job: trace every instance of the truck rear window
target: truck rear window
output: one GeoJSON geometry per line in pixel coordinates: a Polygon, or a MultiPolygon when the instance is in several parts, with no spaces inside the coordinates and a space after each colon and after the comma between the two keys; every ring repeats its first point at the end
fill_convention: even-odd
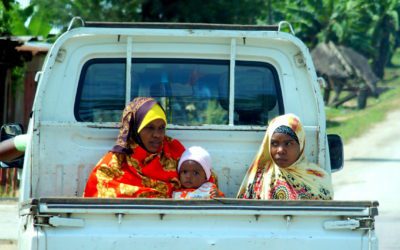
{"type": "MultiPolygon", "coordinates": [[[[191,126],[208,124],[221,125],[229,123],[229,60],[223,60],[156,59],[132,59],[130,91],[130,100],[139,96],[150,96],[158,100],[163,106],[167,113],[168,122],[177,125],[187,125],[191,126]]],[[[126,89],[125,78],[126,65],[125,59],[94,59],[87,62],[84,66],[80,75],[78,92],[75,104],[75,116],[78,121],[89,122],[118,122],[125,104],[126,89]]],[[[266,125],[269,120],[283,112],[280,89],[274,68],[266,63],[236,61],[235,76],[234,124],[243,125],[266,125]]]]}

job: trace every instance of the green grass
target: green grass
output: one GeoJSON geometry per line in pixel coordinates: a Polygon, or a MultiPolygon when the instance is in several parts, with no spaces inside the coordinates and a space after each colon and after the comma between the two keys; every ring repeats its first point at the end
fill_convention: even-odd
{"type": "Polygon", "coordinates": [[[8,198],[17,197],[17,195],[18,191],[16,190],[10,190],[13,188],[9,187],[11,188],[6,192],[5,188],[4,186],[0,186],[0,197],[1,199],[8,198]]]}
{"type": "MultiPolygon", "coordinates": [[[[369,97],[366,108],[362,110],[358,110],[356,107],[356,100],[349,101],[347,104],[338,108],[325,107],[327,118],[327,127],[328,133],[339,134],[345,143],[364,134],[374,125],[384,120],[387,114],[391,111],[398,109],[400,106],[400,66],[396,66],[394,67],[386,68],[384,80],[378,83],[378,87],[381,87],[389,89],[380,94],[378,98],[369,97]]],[[[392,61],[398,65],[400,64],[400,50],[392,61]]]]}

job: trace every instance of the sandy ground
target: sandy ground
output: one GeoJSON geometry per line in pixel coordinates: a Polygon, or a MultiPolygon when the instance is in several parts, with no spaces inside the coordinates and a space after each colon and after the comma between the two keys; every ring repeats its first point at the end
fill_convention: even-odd
{"type": "Polygon", "coordinates": [[[336,173],[333,173],[333,181],[335,193],[335,199],[340,200],[375,200],[379,201],[379,215],[376,219],[376,231],[379,241],[379,249],[384,250],[391,250],[400,249],[400,196],[398,192],[400,188],[400,110],[388,114],[387,118],[384,122],[377,125],[370,130],[361,138],[352,140],[349,144],[345,145],[345,160],[344,169],[336,173]]]}
{"type": "Polygon", "coordinates": [[[6,200],[2,199],[4,200],[0,200],[0,250],[17,250],[17,223],[18,219],[17,212],[17,205],[16,200],[6,200]]]}

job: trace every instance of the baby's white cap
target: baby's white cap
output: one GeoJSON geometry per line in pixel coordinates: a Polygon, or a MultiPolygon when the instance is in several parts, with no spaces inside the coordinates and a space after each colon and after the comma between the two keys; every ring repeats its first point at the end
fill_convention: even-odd
{"type": "Polygon", "coordinates": [[[208,181],[210,179],[212,166],[211,161],[211,157],[209,153],[206,150],[199,146],[193,146],[189,148],[182,154],[178,166],[178,173],[179,173],[181,166],[184,161],[191,160],[195,161],[201,165],[205,172],[208,181]]]}

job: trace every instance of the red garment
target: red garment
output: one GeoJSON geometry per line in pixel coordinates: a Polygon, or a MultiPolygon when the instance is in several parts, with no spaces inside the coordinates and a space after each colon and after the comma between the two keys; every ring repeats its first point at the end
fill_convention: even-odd
{"type": "Polygon", "coordinates": [[[177,164],[181,155],[184,151],[184,147],[178,140],[172,139],[166,136],[160,153],[153,154],[148,152],[137,144],[133,144],[131,148],[133,153],[127,154],[108,152],[97,164],[90,175],[84,193],[84,197],[90,197],[113,198],[117,197],[134,198],[171,198],[172,192],[180,186],[177,171],[177,164]]]}

